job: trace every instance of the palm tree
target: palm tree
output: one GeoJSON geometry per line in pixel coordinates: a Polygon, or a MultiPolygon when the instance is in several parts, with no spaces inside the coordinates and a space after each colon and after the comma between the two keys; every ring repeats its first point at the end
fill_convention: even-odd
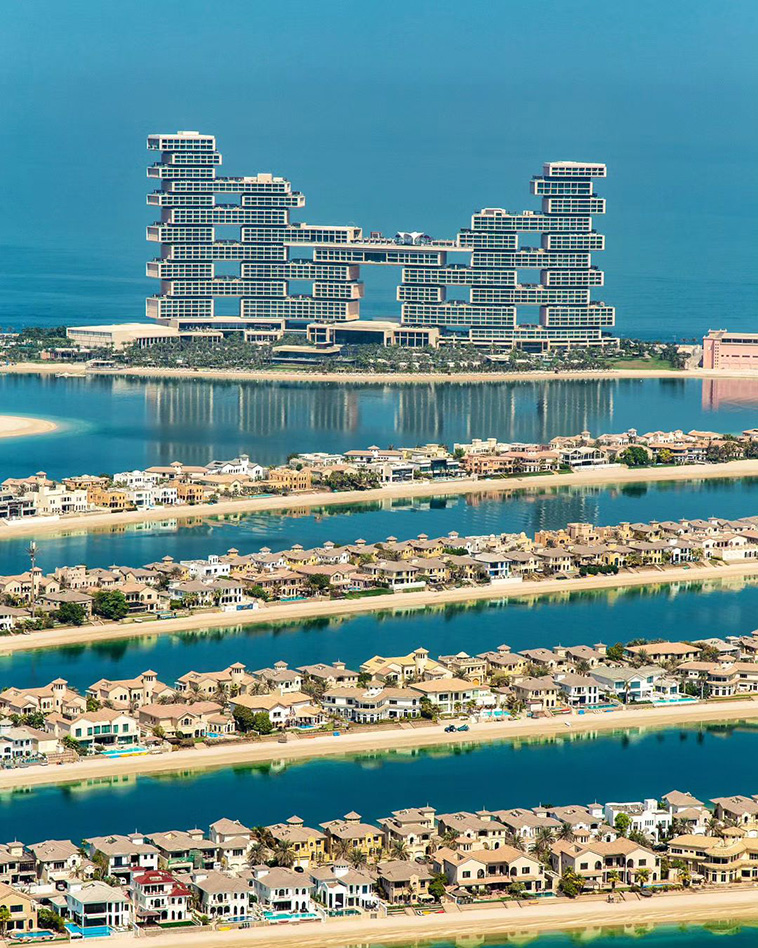
{"type": "Polygon", "coordinates": [[[260,865],[268,860],[271,856],[271,850],[265,843],[260,840],[255,840],[250,847],[248,854],[248,858],[250,866],[260,865]]]}
{"type": "Polygon", "coordinates": [[[538,829],[531,849],[543,860],[550,854],[550,848],[555,839],[553,830],[549,827],[543,826],[538,829]]]}
{"type": "Polygon", "coordinates": [[[573,842],[575,839],[575,834],[570,823],[564,821],[557,835],[557,838],[562,841],[569,842],[573,842]]]}
{"type": "Polygon", "coordinates": [[[451,847],[455,845],[459,835],[454,829],[447,829],[440,837],[440,844],[446,847],[451,847]]]}
{"type": "Polygon", "coordinates": [[[510,831],[505,834],[505,842],[513,848],[523,852],[524,850],[524,841],[520,834],[510,831]]]}
{"type": "Polygon", "coordinates": [[[350,854],[353,850],[353,848],[347,840],[339,839],[332,842],[331,849],[331,855],[336,858],[341,859],[345,859],[349,858],[350,854]]]}
{"type": "Polygon", "coordinates": [[[11,920],[11,914],[8,906],[2,905],[0,908],[0,932],[4,939],[9,921],[11,920]]]}
{"type": "Polygon", "coordinates": [[[646,868],[638,868],[635,872],[635,877],[643,889],[646,882],[647,882],[650,876],[650,870],[646,868]]]}
{"type": "Polygon", "coordinates": [[[295,861],[295,853],[293,843],[287,840],[279,840],[273,852],[273,858],[276,865],[285,868],[292,868],[295,861]]]}
{"type": "Polygon", "coordinates": [[[365,853],[359,848],[352,848],[347,856],[349,863],[356,869],[367,865],[367,858],[365,853]]]}
{"type": "Polygon", "coordinates": [[[390,858],[407,861],[410,857],[410,852],[406,843],[400,839],[392,842],[390,849],[390,858]]]}
{"type": "Polygon", "coordinates": [[[608,881],[611,885],[611,890],[614,891],[618,882],[619,882],[621,878],[619,872],[614,869],[609,872],[607,876],[608,881]]]}

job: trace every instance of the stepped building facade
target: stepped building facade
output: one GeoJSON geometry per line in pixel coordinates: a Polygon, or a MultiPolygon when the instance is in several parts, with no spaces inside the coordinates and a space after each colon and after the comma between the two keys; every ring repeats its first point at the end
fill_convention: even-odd
{"type": "Polygon", "coordinates": [[[237,178],[218,175],[222,159],[214,136],[192,131],[150,135],[146,144],[158,159],[146,172],[159,187],[148,195],[148,204],[159,209],[161,219],[147,228],[147,239],[160,245],[158,257],[147,264],[147,275],[158,280],[158,292],[147,299],[147,315],[179,335],[204,333],[213,338],[238,332],[253,342],[276,340],[286,331],[302,332],[311,343],[326,344],[366,341],[409,346],[438,345],[457,341],[485,346],[545,350],[555,347],[598,345],[608,340],[615,309],[591,297],[603,283],[603,273],[592,264],[592,253],[604,250],[604,237],[593,229],[594,218],[605,213],[605,199],[594,194],[594,181],[606,177],[606,165],[592,162],[548,162],[531,183],[531,192],[541,200],[540,209],[516,212],[490,207],[473,214],[470,226],[451,239],[434,239],[422,233],[400,233],[391,238],[350,225],[315,225],[291,219],[301,215],[306,199],[284,178],[265,173],[237,178]],[[361,264],[399,268],[398,311],[380,319],[361,319],[361,264]]]}

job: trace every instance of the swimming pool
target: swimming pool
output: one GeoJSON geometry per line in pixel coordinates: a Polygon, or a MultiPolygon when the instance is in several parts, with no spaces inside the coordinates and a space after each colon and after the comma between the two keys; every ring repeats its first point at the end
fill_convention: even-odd
{"type": "Polygon", "coordinates": [[[72,922],[66,922],[65,927],[72,936],[80,936],[84,938],[107,937],[112,934],[112,930],[108,925],[100,926],[95,926],[83,928],[72,922]]]}
{"type": "Polygon", "coordinates": [[[54,938],[56,933],[48,930],[35,930],[31,931],[8,932],[8,937],[15,941],[49,940],[54,938]]]}
{"type": "Polygon", "coordinates": [[[314,913],[297,913],[279,912],[263,911],[263,917],[267,922],[275,924],[278,923],[284,923],[318,919],[320,917],[314,913]]]}
{"type": "Polygon", "coordinates": [[[147,748],[136,746],[126,746],[122,747],[112,748],[100,752],[99,756],[103,756],[113,758],[131,756],[139,756],[146,755],[150,752],[147,748]]]}

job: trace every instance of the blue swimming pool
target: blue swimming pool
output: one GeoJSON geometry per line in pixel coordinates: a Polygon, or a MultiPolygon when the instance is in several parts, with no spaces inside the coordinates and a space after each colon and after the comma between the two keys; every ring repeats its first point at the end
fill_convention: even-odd
{"type": "Polygon", "coordinates": [[[32,930],[34,931],[16,932],[10,932],[9,935],[10,939],[17,941],[39,941],[50,940],[55,937],[55,933],[48,930],[32,930]]]}
{"type": "Polygon", "coordinates": [[[83,928],[71,922],[66,922],[65,926],[72,937],[79,936],[86,938],[107,937],[112,934],[112,929],[108,926],[95,926],[83,928]]]}
{"type": "Polygon", "coordinates": [[[297,913],[279,912],[263,911],[263,918],[270,923],[284,923],[319,919],[319,916],[314,913],[297,913]]]}

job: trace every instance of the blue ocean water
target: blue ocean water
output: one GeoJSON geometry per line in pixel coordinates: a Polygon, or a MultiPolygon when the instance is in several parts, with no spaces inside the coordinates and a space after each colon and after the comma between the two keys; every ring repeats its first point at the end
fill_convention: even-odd
{"type": "Polygon", "coordinates": [[[0,374],[0,412],[51,418],[62,426],[52,435],[0,440],[0,470],[4,476],[19,476],[42,470],[55,477],[91,472],[114,472],[176,461],[199,465],[245,452],[263,465],[282,464],[293,451],[341,451],[373,444],[403,446],[440,442],[448,444],[491,435],[505,441],[547,441],[556,436],[588,430],[594,435],[636,427],[640,431],[675,428],[740,432],[758,424],[758,381],[723,379],[646,379],[518,381],[477,384],[418,383],[394,385],[221,382],[94,376],[79,379],[0,374]]]}
{"type": "Polygon", "coordinates": [[[693,583],[588,592],[565,592],[529,599],[516,598],[424,609],[403,607],[402,602],[385,603],[385,611],[349,616],[229,627],[20,652],[0,656],[1,681],[20,687],[42,686],[61,675],[82,692],[103,675],[112,679],[133,677],[151,667],[168,684],[191,669],[202,671],[224,668],[239,660],[252,669],[270,666],[283,659],[292,667],[323,661],[341,660],[354,669],[373,654],[399,655],[423,645],[435,656],[465,650],[474,655],[506,643],[515,651],[528,648],[598,642],[627,642],[641,634],[651,638],[720,636],[747,634],[754,628],[758,599],[758,581],[738,581],[693,583]]]}
{"type": "MultiPolygon", "coordinates": [[[[0,325],[73,323],[142,318],[148,287],[143,265],[156,249],[144,241],[144,228],[155,216],[145,205],[148,133],[191,127],[217,134],[227,175],[271,171],[287,176],[308,198],[304,219],[312,223],[360,225],[367,231],[421,230],[436,236],[452,236],[479,207],[535,208],[527,183],[547,159],[587,159],[607,161],[610,177],[599,185],[609,210],[597,227],[608,234],[607,250],[597,261],[608,273],[601,297],[617,306],[619,334],[652,338],[690,338],[713,327],[754,328],[758,288],[756,237],[758,126],[750,121],[758,75],[758,7],[749,0],[733,0],[726,9],[705,0],[611,4],[598,0],[490,3],[485,0],[364,3],[346,13],[342,0],[290,0],[277,4],[228,0],[228,19],[208,18],[204,0],[160,7],[136,0],[118,11],[92,0],[33,0],[4,10],[0,83],[5,88],[0,163],[13,170],[3,194],[0,264],[0,325]],[[166,42],[176,68],[166,68],[166,42]],[[76,51],[59,39],[76,37],[76,51]]],[[[397,313],[392,281],[369,271],[366,316],[397,313]]]]}
{"type": "Polygon", "coordinates": [[[616,799],[633,800],[660,796],[676,788],[706,800],[721,794],[750,793],[758,780],[758,728],[737,723],[716,726],[608,733],[598,736],[568,733],[546,741],[506,740],[485,744],[444,744],[427,748],[401,748],[396,751],[236,766],[211,771],[186,771],[157,776],[104,778],[57,786],[21,789],[0,793],[0,838],[30,841],[53,838],[80,839],[89,835],[203,827],[224,815],[250,826],[270,824],[296,813],[312,826],[354,810],[371,822],[401,807],[431,804],[441,812],[574,803],[616,799]]]}

